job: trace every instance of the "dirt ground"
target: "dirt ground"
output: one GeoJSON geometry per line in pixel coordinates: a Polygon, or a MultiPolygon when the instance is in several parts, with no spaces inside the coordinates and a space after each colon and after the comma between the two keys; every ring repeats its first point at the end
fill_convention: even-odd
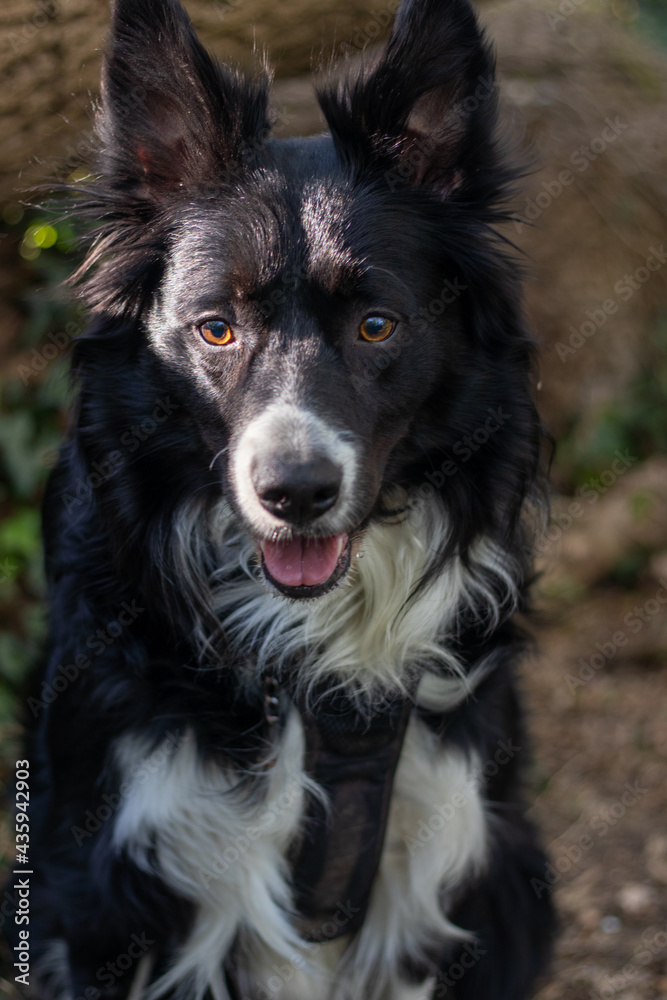
{"type": "Polygon", "coordinates": [[[667,667],[664,655],[656,656],[656,633],[665,632],[665,607],[655,598],[660,589],[652,584],[635,591],[600,589],[571,605],[550,610],[551,623],[537,630],[538,653],[524,665],[523,680],[534,746],[534,797],[531,814],[542,830],[552,864],[543,881],[552,884],[562,926],[552,971],[537,1000],[612,1000],[656,1000],[667,997],[667,667]]]}

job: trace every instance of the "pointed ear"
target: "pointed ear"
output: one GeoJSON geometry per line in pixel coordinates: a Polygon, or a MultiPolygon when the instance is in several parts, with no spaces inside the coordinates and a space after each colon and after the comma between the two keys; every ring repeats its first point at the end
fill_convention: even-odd
{"type": "Polygon", "coordinates": [[[494,58],[468,0],[402,0],[387,47],[375,65],[365,67],[355,79],[347,79],[337,86],[322,88],[317,95],[341,157],[362,173],[384,171],[392,186],[430,184],[445,194],[459,192],[467,197],[491,196],[485,189],[496,170],[495,188],[499,185],[494,141],[497,107],[494,58]]]}
{"type": "Polygon", "coordinates": [[[209,183],[221,173],[233,169],[245,146],[259,142],[269,128],[267,106],[268,74],[251,81],[214,61],[198,41],[186,12],[177,0],[115,0],[109,49],[103,64],[102,103],[97,126],[103,143],[102,172],[124,188],[145,196],[154,196],[205,181],[209,183]]]}

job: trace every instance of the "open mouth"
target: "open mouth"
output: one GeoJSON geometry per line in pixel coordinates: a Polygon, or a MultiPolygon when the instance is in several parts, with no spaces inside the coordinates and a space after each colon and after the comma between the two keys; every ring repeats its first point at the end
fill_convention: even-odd
{"type": "Polygon", "coordinates": [[[351,548],[349,536],[345,534],[323,537],[313,537],[295,534],[290,540],[284,542],[265,540],[259,542],[263,570],[268,581],[279,591],[289,597],[302,599],[318,597],[332,589],[349,569],[351,548]]]}

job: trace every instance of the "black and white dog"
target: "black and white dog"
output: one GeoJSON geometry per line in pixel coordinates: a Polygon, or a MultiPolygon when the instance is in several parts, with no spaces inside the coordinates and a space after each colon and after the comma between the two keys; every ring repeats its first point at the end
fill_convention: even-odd
{"type": "Polygon", "coordinates": [[[217,64],[200,45],[178,0],[116,0],[103,78],[98,173],[78,191],[78,212],[96,224],[80,280],[92,317],[72,356],[77,399],[70,436],[48,486],[44,514],[50,614],[49,657],[32,700],[33,875],[29,938],[34,994],[43,997],[328,1000],[518,1000],[528,996],[548,955],[553,923],[549,900],[539,889],[546,862],[523,815],[519,778],[526,751],[512,669],[522,645],[512,615],[523,608],[530,567],[525,512],[539,496],[542,434],[530,391],[533,346],[522,321],[516,264],[495,232],[513,178],[497,138],[493,59],[467,0],[403,0],[385,52],[318,94],[330,133],[306,140],[272,140],[266,69],[248,77],[217,64]]]}

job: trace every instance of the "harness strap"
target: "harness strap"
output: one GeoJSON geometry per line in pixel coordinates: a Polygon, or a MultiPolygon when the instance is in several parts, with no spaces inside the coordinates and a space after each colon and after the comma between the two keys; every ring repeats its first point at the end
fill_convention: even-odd
{"type": "Polygon", "coordinates": [[[395,773],[412,707],[410,699],[395,699],[369,719],[365,719],[348,696],[338,693],[318,701],[316,711],[298,705],[304,724],[306,745],[305,772],[324,790],[329,801],[328,807],[311,794],[306,809],[304,833],[291,858],[295,905],[299,914],[298,929],[306,940],[324,942],[352,933],[360,927],[365,917],[384,842],[395,773]]]}

